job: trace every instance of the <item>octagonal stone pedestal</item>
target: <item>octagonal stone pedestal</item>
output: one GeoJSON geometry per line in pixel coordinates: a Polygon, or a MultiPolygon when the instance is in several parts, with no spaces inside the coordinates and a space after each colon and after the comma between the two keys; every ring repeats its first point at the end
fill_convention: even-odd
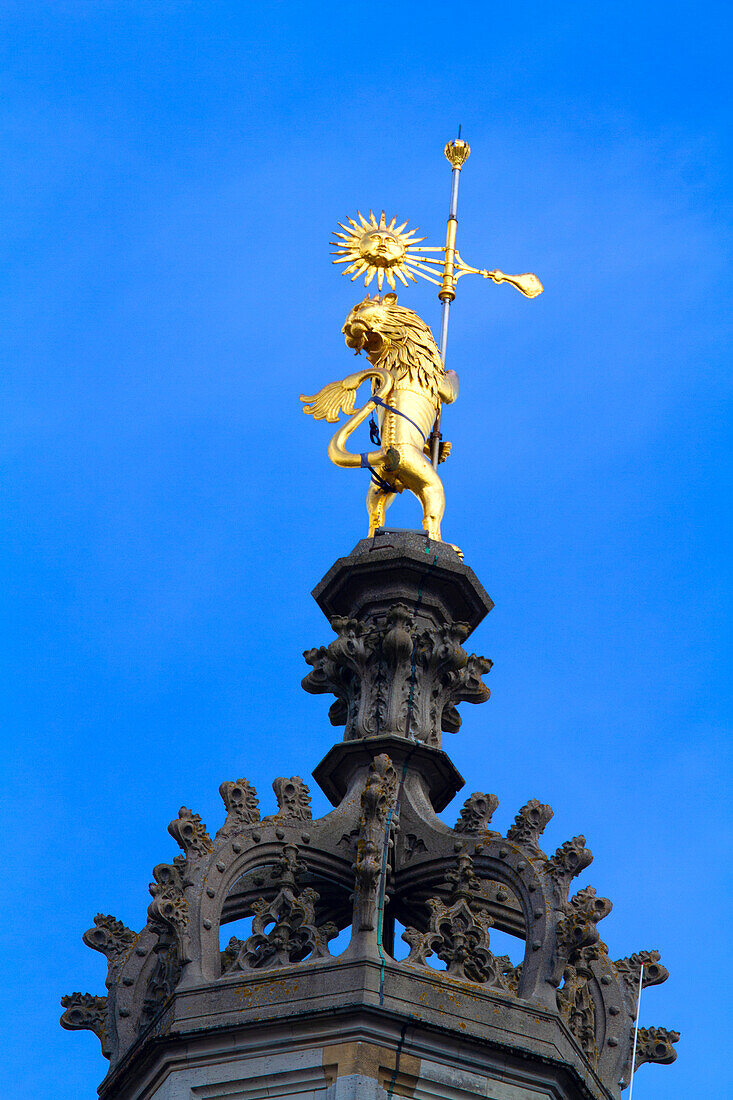
{"type": "Polygon", "coordinates": [[[419,1100],[608,1100],[610,1095],[588,1067],[572,1036],[556,1014],[476,986],[395,962],[343,957],[261,973],[226,977],[211,985],[175,994],[152,1039],[128,1054],[99,1089],[102,1100],[291,1100],[390,1100],[399,1096],[419,1100]]]}
{"type": "Polygon", "coordinates": [[[441,625],[465,621],[472,632],[494,605],[474,572],[449,544],[430,541],[424,532],[380,527],[373,538],[362,539],[349,555],[336,561],[311,593],[328,620],[337,615],[366,620],[382,617],[395,603],[403,602],[409,605],[419,621],[427,625],[441,625]]]}

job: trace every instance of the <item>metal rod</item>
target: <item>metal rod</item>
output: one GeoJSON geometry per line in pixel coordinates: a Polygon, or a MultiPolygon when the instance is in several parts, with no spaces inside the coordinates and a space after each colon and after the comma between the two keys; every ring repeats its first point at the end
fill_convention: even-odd
{"type": "Polygon", "coordinates": [[[634,1077],[635,1079],[635,1063],[639,1025],[639,1014],[643,982],[644,964],[641,965],[636,1011],[636,1014],[630,1072],[629,1095],[628,1100],[632,1100],[634,1077]]]}
{"type": "Polygon", "coordinates": [[[450,300],[445,300],[442,305],[441,329],[440,336],[440,353],[445,368],[446,351],[450,304],[450,300]]]}
{"type": "MultiPolygon", "coordinates": [[[[438,295],[442,302],[442,310],[440,344],[440,352],[445,370],[450,303],[455,297],[454,263],[457,220],[458,192],[461,167],[454,167],[452,173],[450,204],[447,228],[443,283],[438,295]]],[[[439,459],[441,436],[440,430],[442,403],[438,403],[434,426],[430,437],[432,465],[437,468],[439,459]]]]}
{"type": "MultiPolygon", "coordinates": [[[[457,216],[458,194],[460,174],[461,168],[453,168],[452,179],[449,216],[448,221],[456,223],[455,228],[451,235],[449,226],[448,240],[452,237],[452,244],[455,245],[455,232],[457,228],[457,216]]],[[[443,304],[441,326],[440,349],[442,359],[445,368],[447,344],[448,324],[450,304],[453,299],[446,294],[442,299],[443,304]]],[[[451,269],[450,276],[452,279],[453,271],[454,257],[451,255],[450,262],[451,269]]]]}

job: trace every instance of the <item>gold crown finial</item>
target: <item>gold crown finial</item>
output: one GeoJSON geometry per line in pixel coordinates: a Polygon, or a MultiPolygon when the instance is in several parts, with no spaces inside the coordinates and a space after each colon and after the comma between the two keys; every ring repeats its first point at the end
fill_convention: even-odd
{"type": "Polygon", "coordinates": [[[454,169],[461,169],[463,165],[470,155],[470,145],[460,137],[447,143],[444,150],[444,154],[454,169]]]}

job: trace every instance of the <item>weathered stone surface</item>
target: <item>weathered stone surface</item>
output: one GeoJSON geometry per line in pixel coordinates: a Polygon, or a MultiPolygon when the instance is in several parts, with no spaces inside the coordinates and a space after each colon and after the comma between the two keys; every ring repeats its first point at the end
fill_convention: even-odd
{"type": "Polygon", "coordinates": [[[314,670],[303,679],[303,687],[312,694],[332,693],[337,697],[329,712],[332,724],[345,724],[345,740],[384,735],[410,737],[440,748],[442,731],[457,732],[462,722],[455,705],[463,701],[478,703],[486,701],[491,693],[481,677],[491,669],[490,660],[466,653],[461,644],[469,634],[469,627],[462,623],[419,629],[412,611],[405,603],[392,606],[381,624],[336,617],[330,623],[339,637],[327,646],[306,651],[304,657],[314,670]]]}
{"type": "Polygon", "coordinates": [[[574,894],[565,907],[565,914],[559,921],[557,927],[558,950],[564,959],[571,962],[577,960],[579,953],[582,949],[597,943],[599,939],[597,924],[611,912],[612,904],[609,899],[596,897],[596,891],[591,887],[587,887],[574,894]]]}
{"type": "MultiPolygon", "coordinates": [[[[147,925],[137,934],[112,917],[98,914],[83,940],[108,958],[107,998],[78,993],[64,999],[64,1027],[95,1030],[111,1063],[101,1100],[133,1100],[169,1072],[198,1090],[206,1085],[188,1069],[196,1049],[215,1077],[226,1063],[232,1072],[221,1087],[233,1095],[239,1080],[263,1092],[308,1080],[335,1100],[395,1095],[491,1095],[500,1100],[619,1100],[619,1082],[630,1076],[633,1016],[642,964],[646,986],[667,978],[657,952],[641,952],[612,963],[597,930],[612,904],[586,885],[569,898],[570,884],[593,860],[582,836],[568,840],[549,858],[538,845],[553,810],[534,798],[521,808],[505,837],[487,828],[498,803],[496,795],[476,793],[466,800],[453,830],[437,816],[464,783],[440,745],[440,731],[458,728],[457,701],[480,701],[489,694],[481,679],[490,662],[468,655],[461,644],[491,603],[453,550],[413,534],[382,532],[335,566],[316,591],[338,634],[332,645],[312,652],[308,690],[335,692],[332,721],[346,723],[346,739],[332,748],[313,774],[335,807],[325,817],[313,819],[308,787],[298,776],[274,780],[278,812],[261,819],[256,793],[245,778],[221,784],[226,819],[212,840],[198,815],[183,807],[168,829],[184,853],[154,868],[147,925]],[[267,1045],[281,1032],[279,1051],[318,1052],[317,1073],[285,1069],[279,1079],[267,1045]],[[219,950],[220,925],[252,917],[252,929],[219,950]],[[520,951],[515,960],[491,952],[493,930],[513,935],[520,951]],[[410,957],[397,963],[393,940],[398,922],[405,925],[410,957]],[[351,924],[349,946],[335,959],[328,952],[331,938],[351,924]],[[426,1049],[436,1061],[426,1070],[426,1049]]],[[[672,1062],[677,1032],[641,1028],[637,1061],[672,1062]]]]}
{"type": "Polygon", "coordinates": [[[68,1030],[92,1030],[100,1040],[103,1054],[109,1058],[108,1039],[108,1017],[107,998],[85,993],[76,992],[61,998],[61,1005],[65,1010],[60,1020],[61,1026],[68,1030]]]}
{"type": "Polygon", "coordinates": [[[329,955],[328,941],[336,936],[338,929],[333,922],[317,927],[314,907],[319,899],[318,893],[311,888],[299,889],[296,879],[307,869],[299,859],[296,845],[285,845],[282,858],[274,871],[281,888],[273,900],[258,899],[252,906],[254,915],[252,935],[242,943],[227,963],[225,972],[236,970],[265,969],[299,962],[308,957],[319,958],[329,955]]]}
{"type": "MultiPolygon", "coordinates": [[[[312,820],[311,803],[309,789],[299,776],[288,778],[279,777],[273,781],[273,789],[276,796],[278,807],[278,812],[275,818],[279,820],[288,819],[304,821],[312,820]]],[[[270,818],[265,820],[274,820],[270,818]]]]}
{"type": "Polygon", "coordinates": [[[246,779],[242,778],[235,781],[228,781],[221,784],[219,790],[227,811],[227,817],[225,823],[217,833],[217,838],[242,831],[248,826],[257,823],[260,819],[260,814],[257,796],[255,789],[246,779]]]}
{"type": "Polygon", "coordinates": [[[387,851],[393,831],[397,824],[395,813],[397,800],[398,782],[397,774],[387,754],[380,754],[371,765],[361,797],[361,808],[355,865],[354,928],[356,932],[370,932],[377,929],[380,881],[386,870],[387,851]]]}
{"type": "Polygon", "coordinates": [[[83,933],[83,941],[87,946],[104,954],[110,962],[126,956],[134,945],[138,935],[131,930],[111,915],[97,914],[94,919],[94,927],[83,933]]]}
{"type": "Polygon", "coordinates": [[[335,744],[313,771],[313,775],[333,805],[339,805],[346,796],[356,777],[364,773],[376,756],[386,752],[400,774],[406,768],[405,776],[416,776],[423,785],[430,803],[437,813],[445,808],[465,783],[445,751],[397,736],[382,736],[335,744]]]}
{"type": "Polygon", "coordinates": [[[427,959],[434,953],[444,962],[449,976],[510,991],[512,985],[504,979],[505,963],[496,959],[489,948],[489,931],[494,922],[476,903],[480,883],[469,856],[461,852],[456,867],[445,876],[452,889],[448,906],[439,898],[430,898],[427,903],[430,911],[428,930],[422,933],[408,926],[402,937],[411,947],[406,964],[426,966],[427,959]]]}
{"type": "Polygon", "coordinates": [[[532,847],[539,851],[539,839],[553,815],[553,809],[548,805],[541,803],[536,799],[531,799],[526,805],[521,808],[507,834],[507,838],[532,847]]]}
{"type": "Polygon", "coordinates": [[[396,603],[401,602],[417,609],[417,618],[428,626],[466,622],[472,632],[494,605],[474,573],[448,544],[430,542],[422,531],[386,529],[377,532],[375,538],[361,540],[349,556],[337,560],[313,591],[313,595],[328,620],[336,616],[365,619],[382,616],[396,603]]]}
{"type": "Polygon", "coordinates": [[[661,1064],[670,1064],[676,1060],[677,1054],[672,1045],[680,1039],[680,1034],[675,1031],[670,1031],[664,1028],[650,1027],[648,1028],[639,1028],[637,1039],[636,1055],[634,1069],[645,1063],[655,1062],[661,1064]]]}
{"type": "Polygon", "coordinates": [[[567,891],[568,886],[571,881],[592,863],[592,853],[585,846],[585,837],[579,836],[563,843],[547,862],[547,870],[559,889],[567,891]]]}
{"type": "Polygon", "coordinates": [[[614,966],[617,973],[624,983],[627,991],[635,1003],[638,992],[642,965],[644,969],[642,987],[660,984],[667,980],[669,972],[660,962],[660,953],[655,950],[637,952],[628,957],[615,961],[614,966]]]}
{"type": "Polygon", "coordinates": [[[181,807],[178,818],[170,823],[168,831],[188,857],[201,857],[212,850],[212,841],[206,830],[206,826],[201,821],[200,815],[193,813],[185,807],[181,807]]]}
{"type": "Polygon", "coordinates": [[[454,827],[455,832],[476,836],[487,830],[487,826],[499,804],[499,798],[493,794],[484,794],[476,791],[466,801],[461,810],[459,819],[454,827]]]}

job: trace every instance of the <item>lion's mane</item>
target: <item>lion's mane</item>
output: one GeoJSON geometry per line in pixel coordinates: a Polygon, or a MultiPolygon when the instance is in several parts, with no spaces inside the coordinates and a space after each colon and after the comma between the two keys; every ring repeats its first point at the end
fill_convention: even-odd
{"type": "Polygon", "coordinates": [[[367,298],[352,310],[348,320],[363,320],[385,340],[377,352],[368,353],[369,361],[375,366],[389,370],[397,382],[407,379],[421,389],[427,392],[434,401],[438,401],[439,378],[445,373],[441,357],[430,328],[414,311],[396,304],[396,295],[385,295],[384,298],[367,298]],[[360,312],[361,307],[366,307],[365,313],[360,312]]]}

